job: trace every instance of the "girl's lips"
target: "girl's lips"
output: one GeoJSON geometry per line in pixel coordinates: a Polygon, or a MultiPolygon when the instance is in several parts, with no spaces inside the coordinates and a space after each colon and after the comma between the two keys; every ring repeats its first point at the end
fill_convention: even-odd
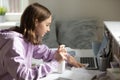
{"type": "Polygon", "coordinates": [[[45,33],[41,36],[43,37],[46,33],[45,33]]]}

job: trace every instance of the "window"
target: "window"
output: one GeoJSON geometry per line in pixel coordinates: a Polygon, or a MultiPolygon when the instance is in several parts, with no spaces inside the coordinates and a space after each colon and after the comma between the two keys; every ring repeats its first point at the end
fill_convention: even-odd
{"type": "Polygon", "coordinates": [[[7,8],[6,19],[7,20],[11,20],[9,21],[14,20],[19,20],[20,18],[21,13],[22,13],[28,4],[28,0],[0,0],[0,6],[3,6],[7,8]]]}

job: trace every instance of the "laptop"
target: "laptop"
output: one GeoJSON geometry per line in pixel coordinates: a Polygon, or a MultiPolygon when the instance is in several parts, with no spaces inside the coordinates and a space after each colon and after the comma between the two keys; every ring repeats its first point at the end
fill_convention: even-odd
{"type": "Polygon", "coordinates": [[[89,51],[85,50],[81,51],[83,50],[79,51],[81,50],[78,51],[70,51],[72,52],[69,51],[70,54],[74,56],[77,54],[75,53],[80,54],[76,56],[80,56],[76,58],[80,58],[76,60],[79,61],[79,62],[87,65],[85,68],[90,70],[94,70],[99,69],[99,64],[98,66],[99,62],[99,56],[103,55],[102,54],[101,52],[105,47],[106,51],[106,55],[109,55],[109,42],[108,37],[104,36],[106,35],[104,33],[103,39],[98,52],[99,55],[98,56],[94,56],[96,55],[92,52],[94,51],[87,50],[89,51]]]}
{"type": "Polygon", "coordinates": [[[99,65],[100,67],[99,62],[99,57],[104,54],[100,52],[105,48],[105,52],[107,52],[105,54],[108,58],[110,54],[110,50],[109,46],[110,48],[109,43],[110,42],[107,36],[104,34],[102,42],[99,50],[98,53],[99,56],[95,56],[94,52],[93,51],[89,52],[91,51],[81,52],[76,52],[78,53],[76,54],[81,53],[80,58],[79,59],[80,63],[87,64],[89,65],[85,68],[87,69],[94,70],[95,69],[99,69],[99,65]],[[85,56],[84,53],[87,53],[85,56]]]}
{"type": "Polygon", "coordinates": [[[98,69],[98,65],[97,58],[95,57],[80,57],[80,63],[87,65],[85,68],[90,70],[94,70],[98,69]]]}
{"type": "Polygon", "coordinates": [[[89,69],[98,69],[98,67],[97,58],[94,56],[92,51],[88,50],[89,51],[85,50],[77,50],[79,51],[74,50],[72,51],[68,51],[68,52],[71,56],[75,57],[77,61],[86,65],[86,67],[84,68],[89,69]],[[80,55],[76,55],[78,54],[81,53],[80,55]],[[89,52],[90,52],[90,53],[89,54],[89,52]],[[77,56],[77,57],[76,58],[76,56],[77,56]],[[77,53],[77,54],[76,54],[76,53],[77,53]]]}

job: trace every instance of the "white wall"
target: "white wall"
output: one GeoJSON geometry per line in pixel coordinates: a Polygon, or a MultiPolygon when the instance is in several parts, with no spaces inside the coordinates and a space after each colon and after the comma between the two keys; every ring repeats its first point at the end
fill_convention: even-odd
{"type": "Polygon", "coordinates": [[[120,22],[120,0],[29,0],[30,3],[37,2],[38,2],[43,5],[50,9],[53,14],[54,15],[56,19],[60,20],[69,19],[73,19],[81,17],[97,17],[99,20],[99,26],[102,27],[102,28],[99,29],[97,34],[98,36],[98,40],[101,40],[103,28],[103,24],[104,26],[103,21],[106,20],[112,20],[117,21],[119,20],[120,22]]]}
{"type": "Polygon", "coordinates": [[[29,3],[38,2],[49,8],[54,15],[57,19],[69,19],[79,17],[89,16],[96,17],[96,16],[103,20],[120,20],[120,0],[28,0],[31,2],[29,3]]]}

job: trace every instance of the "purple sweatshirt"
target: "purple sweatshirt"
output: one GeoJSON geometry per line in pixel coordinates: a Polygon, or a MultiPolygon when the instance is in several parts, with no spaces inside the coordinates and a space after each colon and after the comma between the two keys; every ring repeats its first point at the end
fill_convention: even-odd
{"type": "Polygon", "coordinates": [[[34,45],[28,42],[24,41],[23,36],[22,34],[12,31],[4,30],[0,30],[0,80],[14,80],[12,79],[19,80],[37,80],[41,78],[46,76],[47,74],[52,72],[58,65],[58,62],[54,59],[54,55],[56,51],[51,50],[45,45],[34,45]],[[45,63],[40,65],[32,66],[32,58],[39,59],[41,59],[47,63],[45,63]]]}

